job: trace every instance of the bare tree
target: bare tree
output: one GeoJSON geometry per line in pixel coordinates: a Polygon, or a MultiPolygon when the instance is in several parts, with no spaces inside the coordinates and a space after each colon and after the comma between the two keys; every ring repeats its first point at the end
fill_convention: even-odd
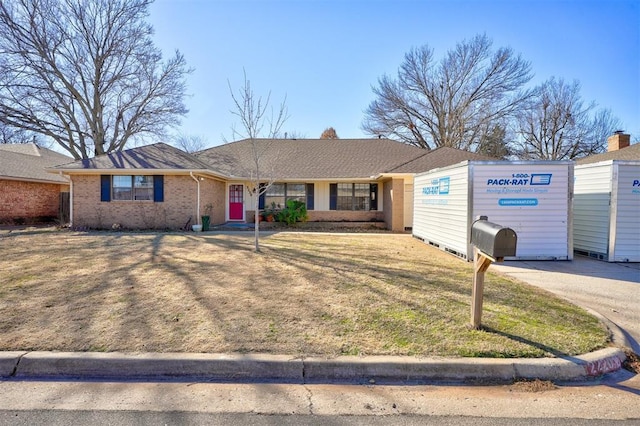
{"type": "Polygon", "coordinates": [[[34,138],[25,131],[21,129],[16,129],[4,124],[0,120],[0,144],[16,144],[32,142],[34,138]]]}
{"type": "Polygon", "coordinates": [[[249,140],[249,152],[243,155],[248,155],[248,160],[245,164],[249,165],[244,172],[246,178],[248,182],[248,191],[254,198],[255,251],[259,253],[259,199],[269,188],[273,184],[275,177],[274,171],[275,160],[279,154],[273,149],[272,139],[278,135],[284,123],[289,118],[286,106],[286,97],[276,110],[270,107],[271,93],[267,95],[266,99],[255,95],[245,72],[243,87],[235,94],[229,82],[229,87],[235,108],[231,112],[240,119],[241,131],[234,127],[232,131],[234,138],[244,138],[249,140]]]}
{"type": "Polygon", "coordinates": [[[49,140],[45,140],[41,135],[18,128],[17,129],[7,125],[0,121],[0,144],[16,144],[33,143],[40,147],[51,148],[52,142],[49,140]]]}
{"type": "Polygon", "coordinates": [[[426,45],[413,49],[406,54],[395,79],[385,75],[378,80],[378,86],[373,88],[376,99],[366,109],[362,130],[372,135],[395,137],[408,144],[427,149],[445,146],[476,151],[482,138],[492,131],[494,126],[509,118],[531,94],[522,88],[532,77],[529,64],[509,48],[492,49],[492,41],[485,35],[479,35],[469,40],[464,40],[446,54],[442,60],[437,61],[431,48],[426,45]]]}
{"type": "Polygon", "coordinates": [[[536,88],[535,95],[519,115],[518,126],[519,141],[516,154],[523,159],[568,160],[574,159],[605,151],[607,136],[620,127],[620,122],[606,109],[595,111],[595,103],[584,104],[580,92],[580,85],[578,81],[567,83],[562,79],[551,78],[536,88]]]}
{"type": "Polygon", "coordinates": [[[477,147],[477,152],[497,159],[508,159],[512,154],[512,150],[507,139],[507,131],[504,125],[495,124],[489,132],[484,133],[477,147]]]}
{"type": "Polygon", "coordinates": [[[325,129],[322,133],[320,137],[320,139],[339,139],[339,138],[336,131],[333,127],[330,127],[325,129]]]}
{"type": "Polygon", "coordinates": [[[207,138],[205,136],[197,135],[189,135],[181,133],[174,137],[174,144],[179,148],[188,153],[192,153],[200,151],[206,148],[208,144],[207,138]]]}
{"type": "Polygon", "coordinates": [[[151,0],[0,0],[0,121],[13,127],[40,134],[52,139],[77,159],[123,149],[129,140],[147,134],[161,134],[165,128],[176,124],[187,111],[183,102],[187,69],[183,56],[178,52],[166,62],[162,62],[161,51],[152,44],[152,27],[145,22],[151,0]]]}

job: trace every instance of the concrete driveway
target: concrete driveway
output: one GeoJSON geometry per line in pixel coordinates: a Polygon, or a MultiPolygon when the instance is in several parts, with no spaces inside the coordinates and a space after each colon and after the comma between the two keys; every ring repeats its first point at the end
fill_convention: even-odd
{"type": "Polygon", "coordinates": [[[550,291],[578,305],[592,310],[607,318],[623,330],[627,346],[631,347],[635,353],[640,353],[640,263],[608,263],[577,255],[572,261],[509,261],[491,266],[490,271],[501,273],[550,291]]]}

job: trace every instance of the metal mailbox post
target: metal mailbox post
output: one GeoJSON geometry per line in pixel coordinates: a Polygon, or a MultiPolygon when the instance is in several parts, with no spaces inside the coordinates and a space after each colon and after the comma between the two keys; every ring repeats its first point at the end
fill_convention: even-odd
{"type": "Polygon", "coordinates": [[[484,279],[484,274],[492,262],[502,262],[505,257],[511,257],[516,255],[517,237],[516,233],[511,229],[488,221],[488,216],[479,216],[477,220],[473,222],[471,229],[470,241],[474,248],[474,273],[472,297],[471,327],[474,329],[480,329],[482,312],[484,279]]]}

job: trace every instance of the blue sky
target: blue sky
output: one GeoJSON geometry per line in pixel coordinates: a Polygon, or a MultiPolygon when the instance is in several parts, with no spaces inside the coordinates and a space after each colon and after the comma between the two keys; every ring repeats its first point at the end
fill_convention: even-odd
{"type": "Polygon", "coordinates": [[[243,1],[221,0],[157,0],[151,5],[149,20],[155,29],[154,42],[168,55],[178,48],[194,71],[188,78],[188,114],[179,130],[185,134],[203,136],[211,147],[233,137],[231,128],[236,119],[230,112],[233,106],[227,82],[236,90],[242,86],[244,68],[256,95],[271,95],[272,103],[279,104],[285,97],[290,116],[282,130],[317,139],[326,127],[334,127],[341,138],[367,137],[360,128],[365,110],[374,97],[371,88],[383,74],[395,75],[405,55],[411,48],[429,44],[438,58],[462,40],[484,32],[494,41],[494,47],[509,46],[532,64],[534,85],[554,76],[581,82],[583,99],[612,110],[635,141],[640,137],[640,0],[564,1],[540,0],[487,1],[379,0],[280,0],[243,1]]]}

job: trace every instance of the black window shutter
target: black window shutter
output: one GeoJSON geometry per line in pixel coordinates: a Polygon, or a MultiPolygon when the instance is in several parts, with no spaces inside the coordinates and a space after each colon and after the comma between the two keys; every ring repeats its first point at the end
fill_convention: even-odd
{"type": "Polygon", "coordinates": [[[378,184],[373,183],[375,184],[370,184],[370,210],[378,210],[378,184]]]}
{"type": "Polygon", "coordinates": [[[330,184],[330,210],[337,210],[337,195],[338,191],[337,188],[337,184],[330,184]]]}
{"type": "Polygon", "coordinates": [[[101,175],[101,202],[110,202],[111,200],[111,176],[109,175],[101,175]]]}
{"type": "Polygon", "coordinates": [[[310,184],[306,184],[306,206],[307,210],[314,210],[314,185],[315,184],[311,183],[310,184]]]}
{"type": "Polygon", "coordinates": [[[263,183],[260,183],[259,186],[259,204],[258,208],[261,210],[265,208],[265,192],[264,187],[267,185],[263,183]]]}
{"type": "Polygon", "coordinates": [[[154,198],[154,202],[163,202],[164,200],[164,176],[162,175],[155,175],[153,176],[154,198]]]}

